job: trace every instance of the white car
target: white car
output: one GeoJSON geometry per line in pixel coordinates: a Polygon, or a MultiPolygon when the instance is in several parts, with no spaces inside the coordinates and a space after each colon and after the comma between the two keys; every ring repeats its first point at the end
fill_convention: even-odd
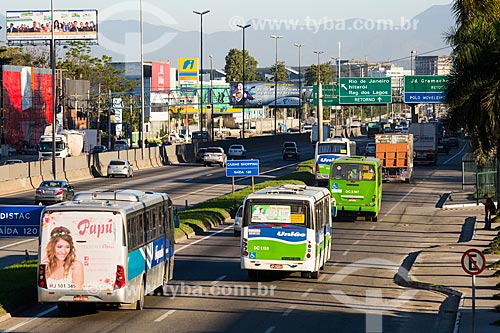
{"type": "Polygon", "coordinates": [[[125,176],[125,178],[132,177],[134,176],[133,168],[132,164],[127,160],[120,159],[116,159],[110,161],[107,168],[107,176],[108,178],[113,177],[117,175],[125,176]]]}
{"type": "Polygon", "coordinates": [[[241,231],[243,215],[243,205],[241,205],[238,209],[234,219],[234,236],[239,236],[241,235],[241,231]]]}
{"type": "Polygon", "coordinates": [[[233,158],[237,157],[244,158],[246,157],[246,151],[243,145],[239,144],[234,144],[230,146],[228,150],[228,154],[227,154],[229,158],[233,158]]]}
{"type": "Polygon", "coordinates": [[[218,164],[222,167],[226,166],[227,159],[227,155],[225,153],[223,148],[221,147],[208,147],[205,153],[203,161],[204,165],[205,166],[209,166],[213,164],[218,164]]]}

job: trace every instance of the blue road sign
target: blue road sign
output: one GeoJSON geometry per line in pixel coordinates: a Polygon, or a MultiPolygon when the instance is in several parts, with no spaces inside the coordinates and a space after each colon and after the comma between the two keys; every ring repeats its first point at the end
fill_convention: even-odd
{"type": "Polygon", "coordinates": [[[427,92],[405,92],[404,95],[404,102],[407,103],[444,103],[444,99],[445,95],[444,92],[437,92],[433,93],[427,92]]]}
{"type": "Polygon", "coordinates": [[[228,160],[226,163],[226,177],[237,177],[258,176],[259,174],[259,160],[228,160]]]}
{"type": "Polygon", "coordinates": [[[5,237],[38,237],[41,223],[41,217],[45,208],[44,206],[30,206],[27,205],[23,206],[0,206],[0,238],[5,237]]]}

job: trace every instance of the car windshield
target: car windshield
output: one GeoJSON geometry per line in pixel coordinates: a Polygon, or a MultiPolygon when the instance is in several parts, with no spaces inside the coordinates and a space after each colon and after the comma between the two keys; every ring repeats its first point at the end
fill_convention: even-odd
{"type": "Polygon", "coordinates": [[[243,146],[239,145],[234,145],[230,147],[230,149],[237,150],[242,150],[243,148],[243,146]]]}
{"type": "Polygon", "coordinates": [[[109,162],[109,165],[124,165],[127,163],[124,161],[117,160],[113,160],[109,162]]]}
{"type": "Polygon", "coordinates": [[[208,148],[206,152],[209,153],[222,153],[222,152],[221,148],[208,148]]]}

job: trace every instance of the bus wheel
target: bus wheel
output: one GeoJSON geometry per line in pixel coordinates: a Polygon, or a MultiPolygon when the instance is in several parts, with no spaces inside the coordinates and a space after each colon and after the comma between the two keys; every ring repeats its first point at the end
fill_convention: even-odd
{"type": "Polygon", "coordinates": [[[318,271],[313,271],[315,272],[311,272],[311,278],[314,279],[318,279],[320,274],[320,272],[318,271]]]}
{"type": "Polygon", "coordinates": [[[378,221],[378,217],[377,216],[373,216],[372,218],[371,216],[371,221],[373,222],[377,222],[378,221]]]}
{"type": "Polygon", "coordinates": [[[311,272],[301,272],[301,277],[304,278],[311,278],[312,275],[311,272]]]}

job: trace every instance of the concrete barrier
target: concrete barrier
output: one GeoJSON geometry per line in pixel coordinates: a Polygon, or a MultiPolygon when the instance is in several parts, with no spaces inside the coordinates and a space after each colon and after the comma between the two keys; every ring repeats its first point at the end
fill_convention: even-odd
{"type": "Polygon", "coordinates": [[[0,180],[3,184],[0,188],[0,194],[8,194],[36,189],[41,181],[49,179],[65,179],[71,182],[107,176],[107,166],[112,159],[128,159],[133,165],[135,170],[161,167],[168,164],[189,163],[195,163],[195,155],[197,147],[219,146],[224,148],[226,152],[231,144],[242,143],[250,150],[267,148],[274,149],[285,141],[296,141],[300,148],[311,144],[309,134],[305,133],[287,134],[272,136],[263,136],[234,140],[225,140],[195,144],[182,144],[166,146],[146,148],[143,156],[142,149],[134,149],[118,151],[113,151],[97,154],[89,154],[63,159],[56,159],[56,177],[52,173],[52,160],[37,161],[5,166],[0,166],[0,180]]]}

